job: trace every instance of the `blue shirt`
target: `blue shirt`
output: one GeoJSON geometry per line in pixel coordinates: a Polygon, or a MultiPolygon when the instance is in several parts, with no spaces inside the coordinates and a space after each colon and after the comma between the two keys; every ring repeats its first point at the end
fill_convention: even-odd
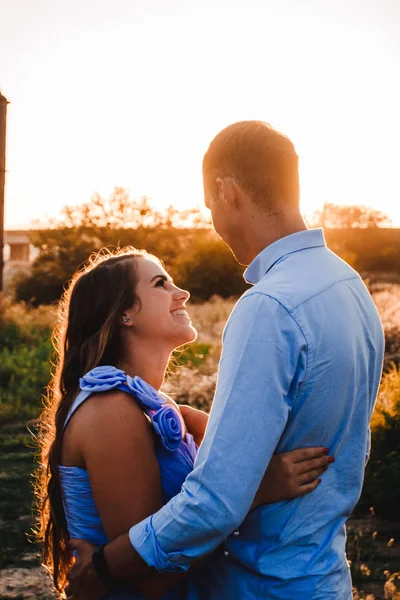
{"type": "Polygon", "coordinates": [[[226,550],[213,557],[199,575],[193,575],[190,599],[235,600],[262,598],[293,600],[351,600],[351,583],[345,552],[345,522],[360,496],[364,470],[370,447],[369,423],[380,381],[384,348],[381,322],[371,297],[357,273],[326,247],[322,230],[306,230],[283,238],[264,249],[248,267],[245,276],[254,286],[241,297],[232,311],[224,332],[217,388],[206,433],[192,472],[187,478],[180,493],[154,515],[132,527],[129,534],[131,543],[148,564],[161,571],[185,570],[196,560],[224,543],[226,550]],[[293,500],[260,506],[248,513],[257,490],[273,453],[308,446],[327,446],[337,460],[322,477],[322,482],[313,493],[293,500]]]}

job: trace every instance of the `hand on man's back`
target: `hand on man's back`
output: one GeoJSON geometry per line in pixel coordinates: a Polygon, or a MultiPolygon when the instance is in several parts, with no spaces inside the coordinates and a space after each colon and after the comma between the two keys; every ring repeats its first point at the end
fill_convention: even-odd
{"type": "Polygon", "coordinates": [[[101,600],[107,592],[108,588],[98,577],[93,565],[92,558],[93,554],[97,547],[85,540],[77,539],[72,539],[69,543],[70,548],[78,552],[75,563],[68,573],[67,578],[69,583],[65,590],[68,600],[101,600]]]}

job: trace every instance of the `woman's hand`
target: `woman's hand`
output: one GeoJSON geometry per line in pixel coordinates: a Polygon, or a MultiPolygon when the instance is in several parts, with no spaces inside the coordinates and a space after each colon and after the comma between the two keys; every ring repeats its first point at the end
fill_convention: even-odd
{"type": "Polygon", "coordinates": [[[179,405],[180,412],[185,422],[188,432],[193,436],[194,440],[199,447],[204,437],[205,430],[208,422],[209,415],[203,411],[194,408],[188,405],[179,405]]]}
{"type": "Polygon", "coordinates": [[[267,504],[277,502],[283,500],[289,500],[309,493],[315,489],[321,481],[319,478],[327,469],[330,464],[336,460],[331,456],[327,455],[328,449],[320,447],[309,447],[311,448],[297,449],[289,452],[277,454],[272,457],[254,500],[252,507],[253,508],[261,504],[267,504]]]}
{"type": "Polygon", "coordinates": [[[71,539],[68,545],[71,549],[76,551],[78,555],[73,566],[69,570],[67,576],[68,584],[64,591],[68,600],[99,600],[104,597],[108,590],[108,587],[100,581],[94,568],[92,561],[93,552],[96,550],[96,546],[85,540],[77,539],[71,539]]]}

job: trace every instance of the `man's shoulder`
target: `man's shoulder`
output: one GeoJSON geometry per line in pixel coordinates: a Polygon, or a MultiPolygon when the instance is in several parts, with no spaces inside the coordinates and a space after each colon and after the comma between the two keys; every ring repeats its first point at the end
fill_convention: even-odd
{"type": "Polygon", "coordinates": [[[277,288],[274,289],[259,282],[248,290],[239,298],[230,315],[228,322],[234,321],[237,322],[245,322],[257,327],[257,323],[263,323],[265,320],[270,321],[271,318],[281,320],[287,316],[291,321],[293,316],[292,307],[290,303],[290,297],[286,296],[277,288]]]}
{"type": "Polygon", "coordinates": [[[289,255],[276,265],[261,278],[259,282],[250,289],[246,294],[251,293],[263,294],[273,298],[288,310],[292,311],[311,300],[320,296],[337,285],[352,280],[361,282],[359,274],[332,252],[325,248],[307,262],[300,253],[289,255]]]}

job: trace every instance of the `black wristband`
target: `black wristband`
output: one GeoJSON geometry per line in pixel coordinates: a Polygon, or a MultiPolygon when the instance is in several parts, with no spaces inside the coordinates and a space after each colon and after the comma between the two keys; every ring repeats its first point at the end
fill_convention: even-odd
{"type": "Polygon", "coordinates": [[[92,562],[96,573],[99,578],[103,583],[110,584],[112,580],[112,578],[109,572],[106,560],[104,555],[104,551],[105,545],[102,545],[93,553],[92,558],[92,562]]]}

